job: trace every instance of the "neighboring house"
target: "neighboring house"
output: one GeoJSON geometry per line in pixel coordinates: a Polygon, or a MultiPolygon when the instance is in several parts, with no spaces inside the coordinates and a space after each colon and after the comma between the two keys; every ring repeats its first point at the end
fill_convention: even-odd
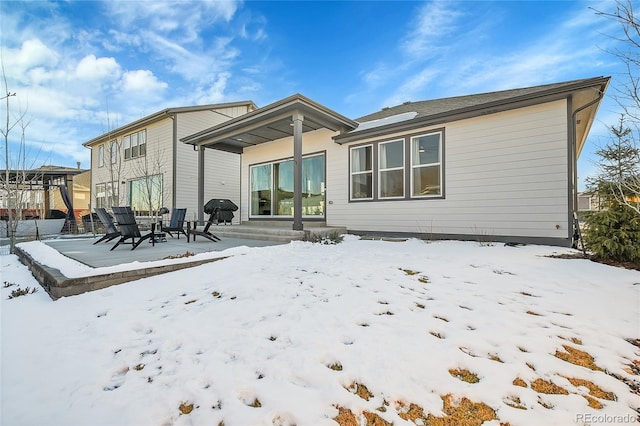
{"type": "Polygon", "coordinates": [[[600,195],[594,192],[583,192],[578,194],[578,204],[577,211],[597,211],[602,210],[606,208],[605,203],[602,199],[600,195]]]}
{"type": "Polygon", "coordinates": [[[0,218],[8,215],[7,211],[9,204],[14,209],[20,210],[22,218],[53,218],[61,212],[66,213],[68,209],[62,198],[60,188],[64,186],[73,204],[74,213],[77,218],[86,210],[90,194],[89,183],[90,171],[81,169],[78,162],[78,168],[73,168],[51,165],[44,165],[35,169],[21,170],[9,170],[9,184],[11,200],[7,200],[7,191],[0,192],[0,218]]]}
{"type": "Polygon", "coordinates": [[[319,221],[331,226],[343,226],[353,233],[415,235],[431,238],[475,239],[539,243],[570,246],[573,238],[573,213],[578,205],[576,165],[610,78],[599,77],[540,86],[420,102],[409,102],[352,120],[298,94],[182,138],[183,142],[197,148],[200,159],[197,184],[200,188],[199,203],[203,202],[202,192],[211,178],[202,161],[220,151],[241,154],[240,218],[242,222],[261,221],[291,221],[293,229],[302,229],[304,222],[319,221]]]}
{"type": "Polygon", "coordinates": [[[152,215],[161,207],[174,208],[187,208],[187,219],[194,219],[203,206],[197,203],[197,199],[228,198],[239,204],[239,172],[239,156],[219,151],[208,157],[203,164],[198,165],[198,155],[194,147],[179,143],[179,139],[202,129],[248,113],[257,108],[252,101],[239,102],[165,109],[113,130],[84,143],[84,147],[91,148],[91,208],[128,205],[141,216],[152,215]],[[197,167],[206,168],[208,180],[199,187],[197,183],[197,167]]]}

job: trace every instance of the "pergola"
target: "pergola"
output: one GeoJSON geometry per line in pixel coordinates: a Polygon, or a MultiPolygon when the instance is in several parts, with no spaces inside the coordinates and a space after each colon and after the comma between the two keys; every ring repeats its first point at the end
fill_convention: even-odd
{"type": "MultiPolygon", "coordinates": [[[[43,191],[44,197],[44,218],[49,217],[50,213],[50,196],[48,190],[52,187],[65,187],[68,194],[69,200],[73,200],[73,176],[85,172],[83,169],[57,166],[42,166],[38,168],[25,170],[12,169],[8,170],[2,170],[0,178],[4,190],[13,188],[32,191],[43,191]],[[7,177],[8,178],[8,189],[7,187],[7,177]]],[[[73,212],[73,206],[68,206],[69,210],[73,212]]]]}
{"type": "MultiPolygon", "coordinates": [[[[341,133],[356,128],[358,123],[339,114],[299,94],[295,94],[289,97],[182,139],[182,142],[193,145],[198,152],[198,205],[204,206],[204,153],[206,148],[241,154],[245,148],[293,136],[294,187],[293,202],[294,209],[293,222],[293,230],[303,230],[302,213],[302,146],[304,133],[324,128],[341,133]]],[[[199,210],[199,220],[203,220],[203,211],[199,210]]]]}

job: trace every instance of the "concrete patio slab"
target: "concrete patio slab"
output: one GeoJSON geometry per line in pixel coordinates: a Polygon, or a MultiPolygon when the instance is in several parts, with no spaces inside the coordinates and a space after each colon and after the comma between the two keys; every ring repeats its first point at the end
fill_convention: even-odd
{"type": "Polygon", "coordinates": [[[110,250],[115,244],[117,239],[107,243],[103,242],[94,245],[93,243],[98,240],[100,236],[85,238],[60,238],[41,241],[64,255],[94,268],[110,266],[138,261],[140,262],[161,260],[171,256],[183,255],[187,252],[196,254],[206,252],[219,251],[238,246],[261,247],[282,244],[281,242],[262,240],[223,237],[219,242],[213,242],[201,237],[195,241],[187,242],[186,238],[182,237],[180,239],[168,237],[166,242],[157,243],[153,245],[149,242],[144,242],[133,251],[130,244],[122,244],[112,251],[110,250]]]}
{"type": "Polygon", "coordinates": [[[16,245],[16,253],[20,259],[30,270],[35,278],[53,299],[77,295],[88,292],[139,279],[222,260],[225,256],[195,260],[183,260],[192,258],[189,254],[221,251],[229,248],[242,246],[253,247],[261,247],[282,244],[274,241],[232,238],[223,238],[216,243],[202,238],[188,243],[184,238],[178,239],[168,238],[166,242],[152,244],[144,242],[133,251],[130,245],[121,245],[111,251],[116,242],[93,244],[100,236],[85,238],[62,238],[43,240],[42,242],[66,256],[92,267],[97,268],[128,264],[134,262],[139,262],[131,269],[126,268],[101,274],[76,277],[67,277],[57,269],[43,264],[16,245]],[[182,258],[177,262],[169,259],[182,258]],[[157,262],[166,259],[166,262],[157,262]]]}

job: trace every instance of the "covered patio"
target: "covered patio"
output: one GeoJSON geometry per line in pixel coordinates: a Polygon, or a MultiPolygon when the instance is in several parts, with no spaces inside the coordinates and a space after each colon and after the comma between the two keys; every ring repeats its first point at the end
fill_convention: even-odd
{"type": "MultiPolygon", "coordinates": [[[[295,94],[287,98],[184,138],[180,141],[192,145],[198,152],[198,206],[204,206],[204,184],[205,178],[204,161],[206,149],[215,149],[242,155],[246,148],[292,137],[293,183],[292,230],[297,231],[304,231],[302,199],[303,195],[303,185],[302,181],[304,133],[326,128],[332,131],[342,133],[356,128],[358,123],[331,110],[299,94],[295,94]]],[[[205,220],[202,209],[199,213],[199,221],[205,220]]],[[[250,202],[244,198],[241,203],[250,202]]],[[[241,185],[250,185],[247,181],[241,185]]]]}

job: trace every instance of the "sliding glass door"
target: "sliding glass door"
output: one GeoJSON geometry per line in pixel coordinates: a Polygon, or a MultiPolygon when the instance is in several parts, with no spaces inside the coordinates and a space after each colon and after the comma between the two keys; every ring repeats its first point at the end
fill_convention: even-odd
{"type": "MultiPolygon", "coordinates": [[[[293,201],[294,196],[293,161],[289,159],[250,167],[251,208],[249,217],[292,217],[294,212],[293,201]]],[[[325,195],[325,154],[318,154],[304,157],[302,163],[302,215],[308,217],[324,217],[325,195]]]]}

